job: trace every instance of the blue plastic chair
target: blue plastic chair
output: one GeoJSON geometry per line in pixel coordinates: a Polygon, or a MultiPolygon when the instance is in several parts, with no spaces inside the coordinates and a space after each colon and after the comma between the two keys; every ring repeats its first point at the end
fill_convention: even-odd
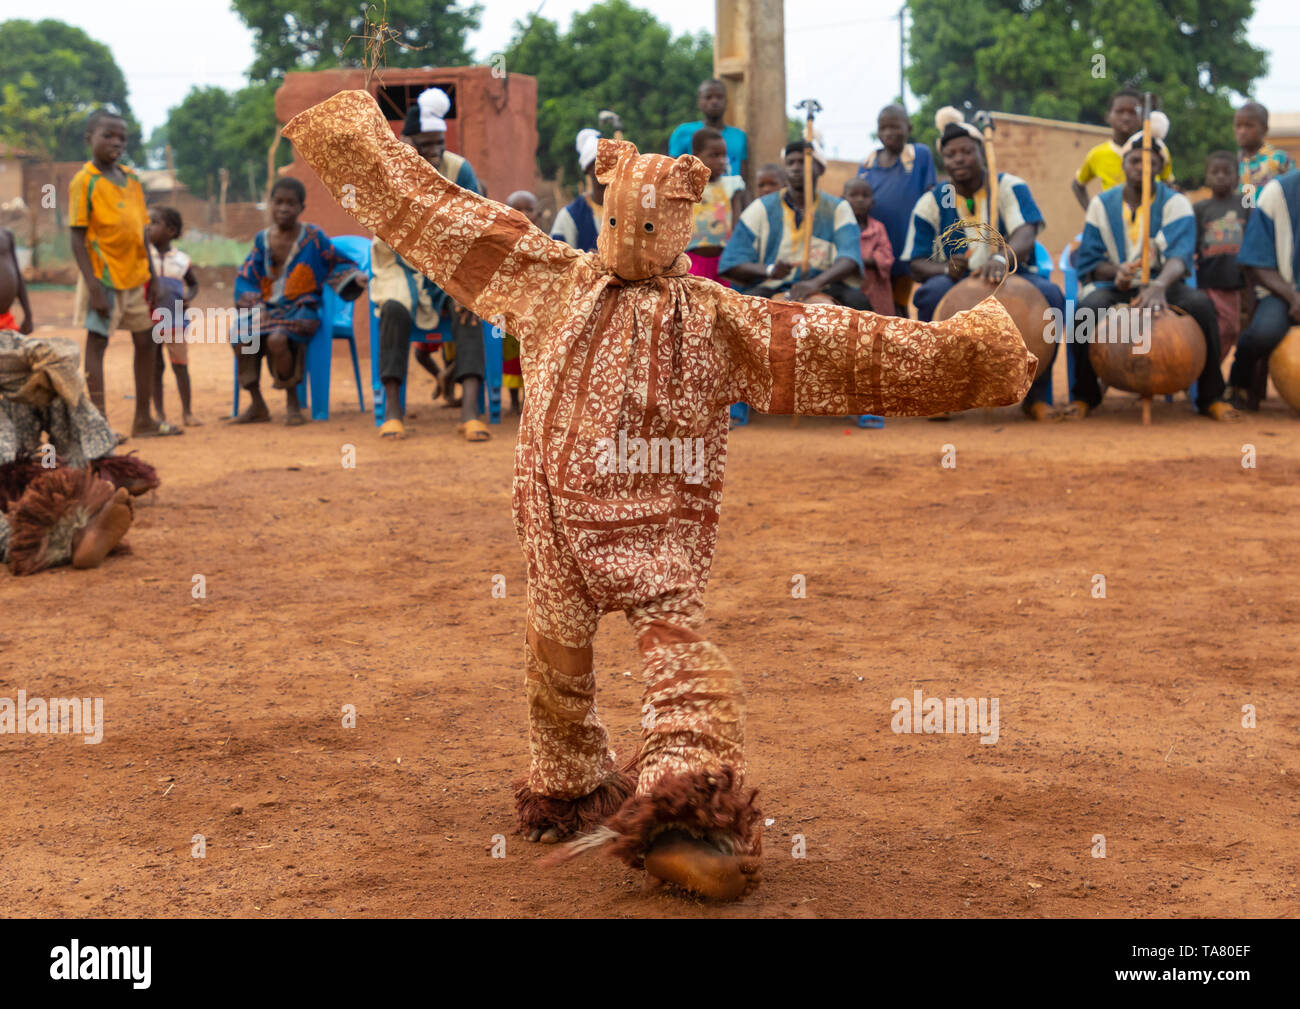
{"type": "MultiPolygon", "coordinates": [[[[480,388],[478,399],[479,413],[488,415],[489,423],[497,424],[501,423],[501,398],[503,363],[503,335],[500,329],[485,321],[482,323],[485,345],[485,379],[480,388]]],[[[375,426],[382,426],[386,407],[386,393],[378,370],[379,354],[379,308],[372,303],[369,310],[370,352],[375,426]]],[[[444,309],[435,331],[424,330],[412,324],[409,340],[416,342],[428,340],[431,332],[438,332],[444,341],[452,340],[450,313],[444,309]]],[[[403,412],[406,407],[406,381],[401,384],[399,397],[403,412]]]]}
{"type": "MultiPolygon", "coordinates": [[[[300,407],[307,408],[310,390],[311,417],[315,420],[328,420],[333,340],[346,339],[350,347],[360,411],[366,413],[353,325],[353,303],[345,301],[327,286],[323,293],[320,315],[321,323],[308,344],[303,379],[296,389],[300,407]]],[[[370,259],[370,241],[360,236],[340,236],[331,240],[337,249],[369,273],[370,259]]],[[[238,360],[233,363],[234,372],[232,417],[238,416],[241,391],[238,380],[238,360]]]]}
{"type": "MultiPolygon", "coordinates": [[[[347,339],[351,355],[360,412],[366,412],[353,323],[353,303],[345,301],[327,286],[323,292],[322,313],[322,324],[308,345],[304,381],[297,387],[300,406],[306,407],[308,402],[308,387],[310,386],[311,415],[314,420],[327,420],[329,416],[329,403],[333,340],[347,339]]],[[[361,236],[347,235],[331,239],[337,250],[355,262],[368,274],[370,267],[370,240],[361,236]]]]}

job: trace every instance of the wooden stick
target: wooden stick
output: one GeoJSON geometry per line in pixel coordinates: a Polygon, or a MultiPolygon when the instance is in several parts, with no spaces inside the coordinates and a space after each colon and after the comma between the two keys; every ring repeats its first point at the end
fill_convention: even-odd
{"type": "Polygon", "coordinates": [[[813,129],[812,127],[813,117],[810,109],[805,126],[805,140],[807,145],[804,150],[804,233],[801,265],[800,280],[806,280],[809,268],[812,219],[812,144],[813,129]]]}
{"type": "Polygon", "coordinates": [[[1140,283],[1144,288],[1150,281],[1150,234],[1151,164],[1151,95],[1148,91],[1144,96],[1143,112],[1142,163],[1142,189],[1140,211],[1141,262],[1140,273],[1140,283]]]}
{"type": "MultiPolygon", "coordinates": [[[[998,232],[998,180],[994,147],[994,126],[991,115],[985,132],[986,182],[988,189],[988,205],[989,219],[988,224],[993,231],[998,232]]],[[[990,241],[990,256],[996,254],[997,245],[990,241]]]]}

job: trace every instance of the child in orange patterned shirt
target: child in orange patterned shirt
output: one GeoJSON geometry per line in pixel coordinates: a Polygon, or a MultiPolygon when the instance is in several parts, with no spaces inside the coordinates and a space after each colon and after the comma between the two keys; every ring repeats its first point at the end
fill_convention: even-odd
{"type": "Polygon", "coordinates": [[[703,126],[692,136],[692,153],[710,169],[710,179],[698,204],[694,208],[694,230],[686,250],[691,263],[690,273],[732,286],[718,279],[719,257],[744,207],[744,181],[740,176],[724,174],[730,169],[726,143],[720,131],[703,126]]]}

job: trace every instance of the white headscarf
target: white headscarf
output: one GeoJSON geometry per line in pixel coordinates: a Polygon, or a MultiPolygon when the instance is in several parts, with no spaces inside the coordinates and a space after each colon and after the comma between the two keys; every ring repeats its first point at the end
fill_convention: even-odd
{"type": "Polygon", "coordinates": [[[598,145],[600,134],[597,130],[590,128],[585,128],[577,134],[575,145],[581,170],[585,172],[594,161],[597,155],[598,145]]]}
{"type": "Polygon", "coordinates": [[[446,132],[446,122],[442,117],[446,115],[450,107],[450,99],[444,91],[435,87],[424,90],[418,97],[417,101],[420,112],[420,132],[446,132]]]}

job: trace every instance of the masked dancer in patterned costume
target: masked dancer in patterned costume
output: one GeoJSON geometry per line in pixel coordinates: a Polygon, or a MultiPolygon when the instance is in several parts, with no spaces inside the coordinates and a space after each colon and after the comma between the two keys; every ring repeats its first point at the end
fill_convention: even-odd
{"type": "Polygon", "coordinates": [[[1008,314],[992,299],[943,323],[925,324],[828,305],[783,304],[747,297],[687,272],[693,208],[709,178],[708,167],[692,156],[639,155],[631,142],[600,140],[596,175],[607,188],[597,253],[581,252],[539,233],[522,214],[454,186],[398,140],[368,93],[343,92],[294,118],[283,131],[336,197],[355,186],[354,216],[459,301],[519,337],[526,397],[516,452],[513,513],[528,572],[525,681],[530,723],[531,770],[515,792],[520,826],[531,839],[551,842],[584,830],[573,850],[603,847],[632,866],[706,896],[735,898],[757,880],[760,818],[744,779],[744,701],[738,676],[702,631],[704,591],[715,546],[731,402],[743,400],[769,413],[927,415],[1020,401],[1035,366],[1008,314]],[[596,711],[592,643],[601,615],[618,609],[627,614],[643,657],[646,707],[639,755],[620,769],[596,711]],[[610,465],[612,442],[633,444],[625,465],[610,465]],[[703,458],[686,460],[689,445],[698,445],[703,458]]]}
{"type": "Polygon", "coordinates": [[[131,497],[160,485],[154,469],[132,456],[113,455],[117,437],[88,397],[79,365],[79,350],[73,340],[28,337],[11,330],[0,330],[0,562],[7,562],[15,574],[29,574],[64,562],[80,568],[97,566],[120,542],[133,520],[131,497]],[[44,455],[42,433],[48,434],[54,455],[44,455]]]}

